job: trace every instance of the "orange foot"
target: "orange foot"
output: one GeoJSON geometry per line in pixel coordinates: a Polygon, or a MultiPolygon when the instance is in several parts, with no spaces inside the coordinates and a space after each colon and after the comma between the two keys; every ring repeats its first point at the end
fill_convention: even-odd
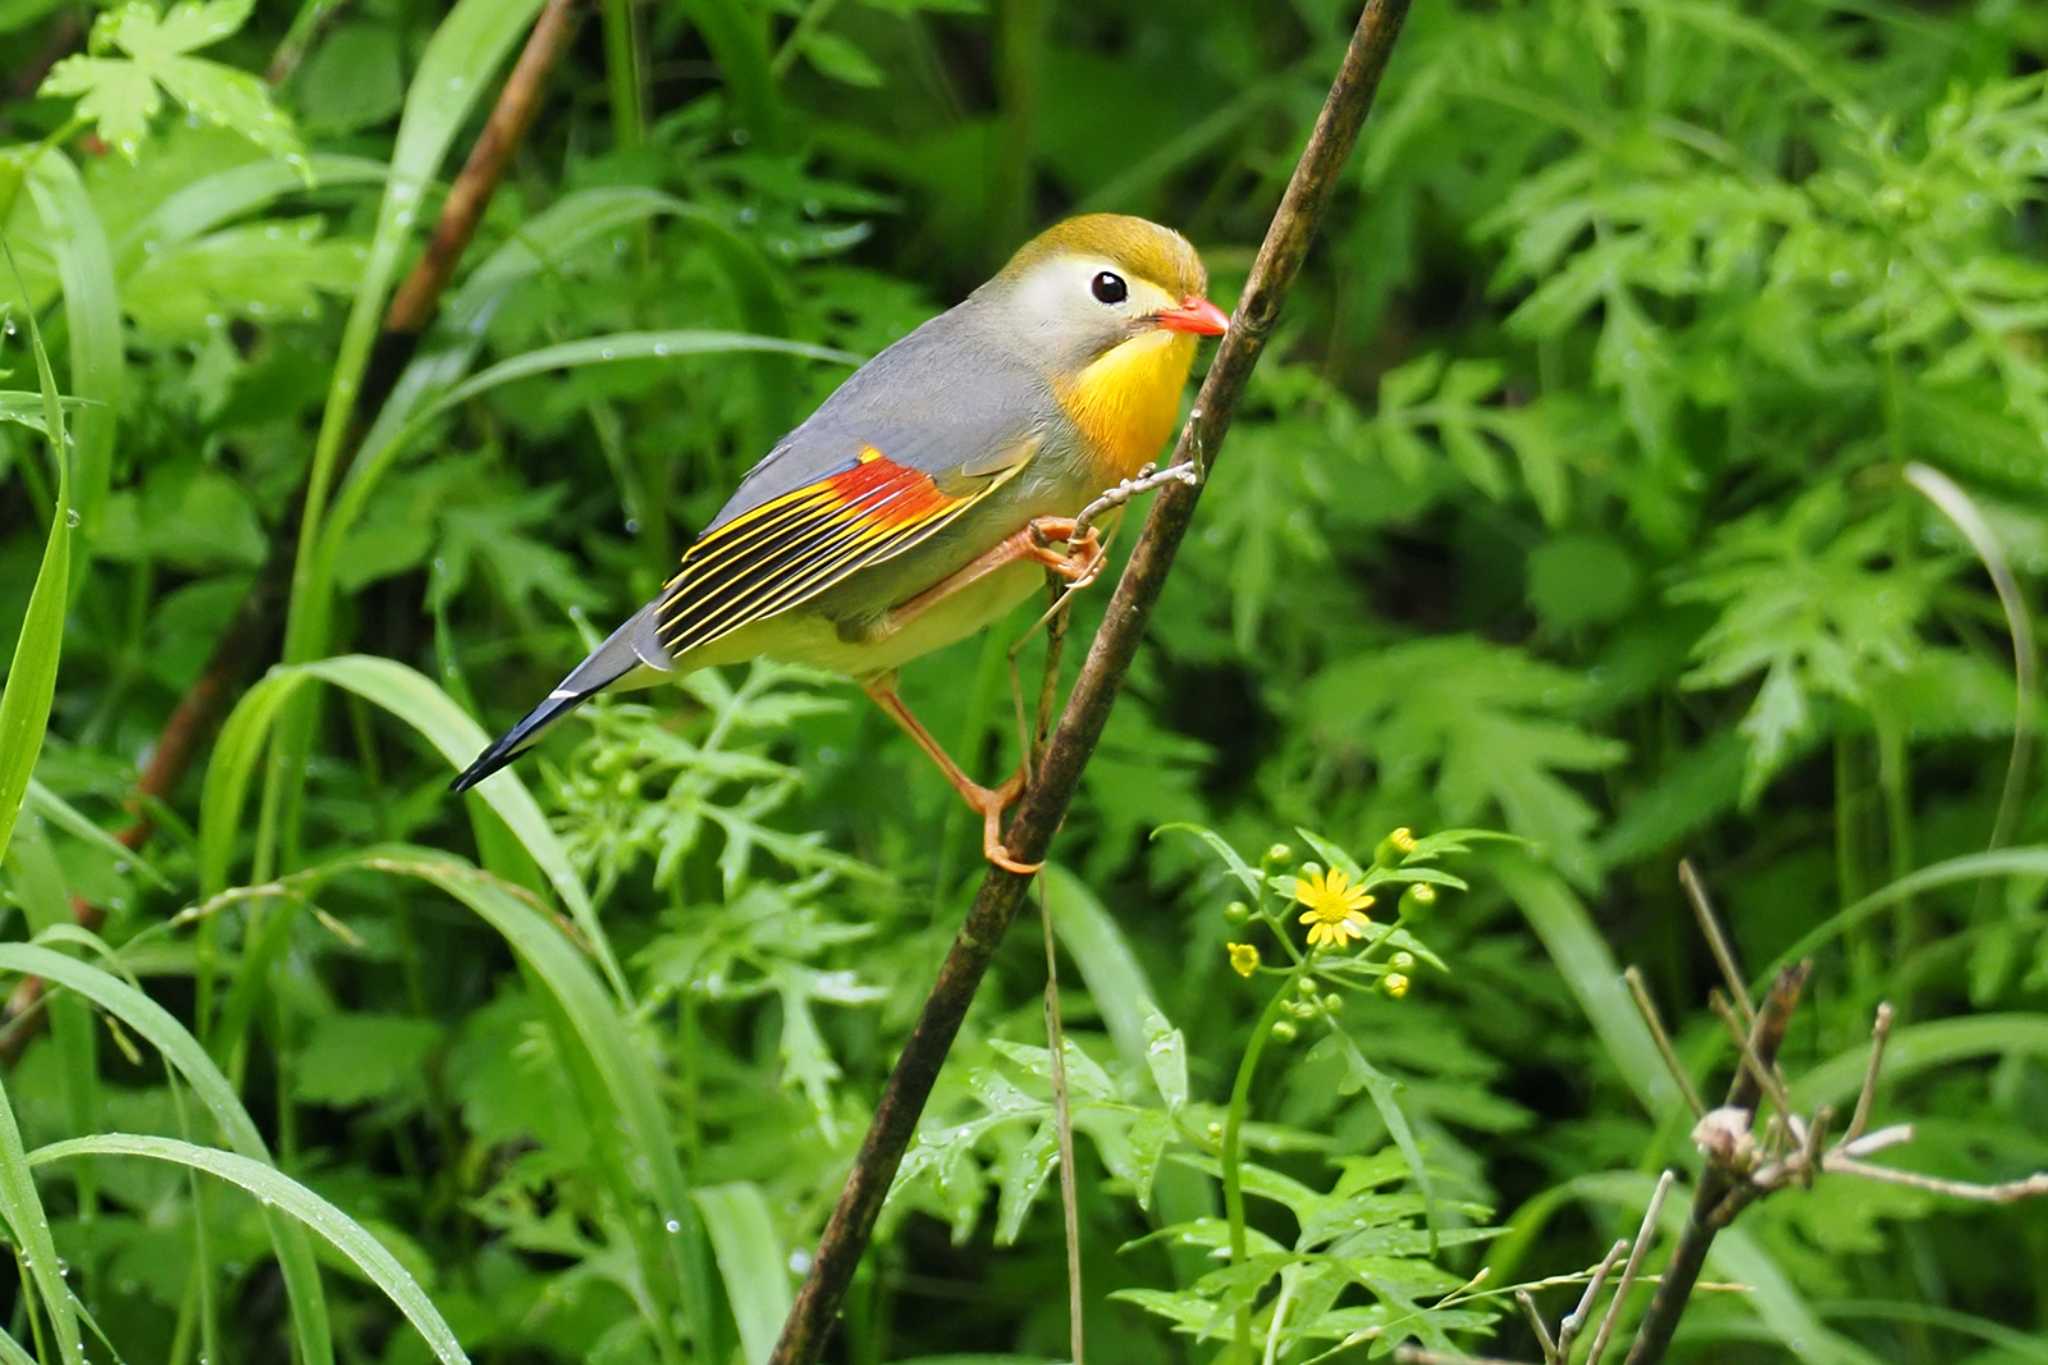
{"type": "Polygon", "coordinates": [[[971,807],[980,811],[984,824],[984,855],[988,862],[1007,871],[1022,876],[1031,876],[1042,868],[1043,863],[1025,863],[1011,857],[1003,840],[1001,821],[1004,811],[1019,798],[1024,788],[1024,773],[1020,770],[996,789],[974,786],[972,792],[962,789],[962,795],[971,807]]]}
{"type": "Polygon", "coordinates": [[[1106,560],[1106,550],[1095,528],[1088,527],[1078,540],[1074,540],[1075,518],[1041,517],[1029,522],[1026,553],[1066,580],[1071,591],[1088,586],[1100,573],[1106,560]],[[1054,542],[1064,544],[1063,550],[1054,548],[1054,542]]]}

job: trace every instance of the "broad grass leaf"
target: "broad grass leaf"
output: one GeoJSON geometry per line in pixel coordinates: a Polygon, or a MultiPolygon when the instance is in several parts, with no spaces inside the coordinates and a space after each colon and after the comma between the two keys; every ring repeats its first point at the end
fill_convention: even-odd
{"type": "Polygon", "coordinates": [[[246,1190],[264,1204],[294,1218],[339,1250],[406,1316],[444,1365],[465,1365],[468,1359],[453,1333],[416,1281],[378,1240],[341,1210],[268,1164],[237,1154],[165,1137],[110,1133],[66,1140],[44,1146],[28,1157],[30,1165],[44,1166],[86,1156],[130,1156],[169,1162],[221,1178],[246,1190]]]}

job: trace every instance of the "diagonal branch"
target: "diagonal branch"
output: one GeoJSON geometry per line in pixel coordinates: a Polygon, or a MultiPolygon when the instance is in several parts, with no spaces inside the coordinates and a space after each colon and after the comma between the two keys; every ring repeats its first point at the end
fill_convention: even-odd
{"type": "MultiPolygon", "coordinates": [[[[770,1365],[804,1365],[817,1360],[949,1048],[996,949],[1022,902],[1029,878],[990,868],[894,1069],[774,1353],[770,1365]]],[[[1251,270],[1233,321],[1200,392],[1168,466],[1190,461],[1201,471],[1213,461],[1329,201],[1368,110],[1408,10],[1410,0],[1370,0],[1363,11],[1332,87],[1251,270]]],[[[1010,855],[1023,863],[1042,861],[1097,743],[1201,494],[1201,486],[1176,481],[1160,491],[1035,776],[1006,835],[1010,855]]]]}

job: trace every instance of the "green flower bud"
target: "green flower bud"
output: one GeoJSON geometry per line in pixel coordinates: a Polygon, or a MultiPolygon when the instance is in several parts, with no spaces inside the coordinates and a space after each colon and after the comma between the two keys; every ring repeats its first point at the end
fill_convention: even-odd
{"type": "Polygon", "coordinates": [[[1304,997],[1313,996],[1317,991],[1317,985],[1311,977],[1303,976],[1296,981],[1296,987],[1297,993],[1304,997]]]}
{"type": "Polygon", "coordinates": [[[1374,860],[1377,865],[1391,868],[1399,865],[1418,846],[1415,837],[1407,827],[1399,827],[1382,839],[1376,848],[1374,860]]]}
{"type": "Polygon", "coordinates": [[[1390,966],[1398,971],[1407,971],[1413,968],[1416,962],[1415,956],[1411,953],[1406,951],[1398,951],[1390,957],[1390,966]]]}
{"type": "Polygon", "coordinates": [[[1291,1043],[1298,1037],[1298,1031],[1293,1024],[1284,1019],[1275,1022],[1271,1030],[1271,1035],[1274,1040],[1281,1043],[1291,1043]]]}
{"type": "Polygon", "coordinates": [[[1333,1014],[1341,1012],[1345,1003],[1342,997],[1334,992],[1323,996],[1321,1003],[1323,1010],[1328,1013],[1333,1014]]]}
{"type": "Polygon", "coordinates": [[[1389,973],[1381,978],[1380,985],[1381,990],[1392,999],[1398,1000],[1403,998],[1409,993],[1410,981],[1406,975],[1399,973],[1389,973]]]}
{"type": "Polygon", "coordinates": [[[1292,849],[1288,844],[1275,842],[1266,852],[1263,861],[1268,867],[1284,864],[1291,861],[1293,856],[1292,849]]]}
{"type": "Polygon", "coordinates": [[[1399,908],[1401,914],[1419,914],[1428,910],[1436,903],[1438,896],[1434,887],[1427,883],[1414,883],[1409,886],[1402,896],[1399,908]]]}
{"type": "Polygon", "coordinates": [[[1324,868],[1320,863],[1313,861],[1308,861],[1301,864],[1299,876],[1304,879],[1313,879],[1320,878],[1324,872],[1324,868]]]}
{"type": "Polygon", "coordinates": [[[1242,901],[1232,901],[1225,908],[1223,914],[1227,922],[1234,924],[1241,924],[1249,918],[1251,912],[1249,906],[1242,901]]]}

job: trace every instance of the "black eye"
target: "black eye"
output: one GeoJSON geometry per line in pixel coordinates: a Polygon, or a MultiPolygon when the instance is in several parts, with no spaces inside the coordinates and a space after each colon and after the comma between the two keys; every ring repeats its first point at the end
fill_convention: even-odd
{"type": "Polygon", "coordinates": [[[1128,297],[1128,288],[1125,280],[1118,274],[1108,271],[1102,271],[1095,275],[1091,283],[1091,292],[1098,301],[1107,305],[1119,304],[1128,297]]]}

